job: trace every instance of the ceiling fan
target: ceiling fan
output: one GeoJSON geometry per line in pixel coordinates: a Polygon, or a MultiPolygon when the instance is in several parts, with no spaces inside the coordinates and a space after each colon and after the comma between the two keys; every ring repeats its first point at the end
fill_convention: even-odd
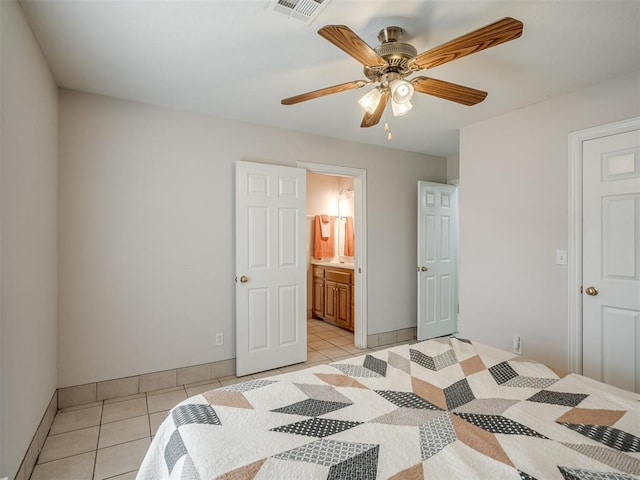
{"type": "Polygon", "coordinates": [[[368,80],[358,80],[332,86],[286,98],[280,102],[284,105],[290,105],[340,92],[359,88],[376,83],[376,87],[361,98],[359,102],[365,113],[360,127],[370,127],[378,124],[386,105],[390,101],[394,116],[405,115],[412,107],[410,101],[415,91],[435,96],[469,106],[482,102],[487,97],[487,92],[424,76],[418,76],[408,80],[408,76],[421,70],[425,70],[517,38],[522,35],[523,25],[519,20],[507,17],[493,23],[419,54],[413,46],[399,41],[406,32],[401,28],[394,26],[384,28],[378,33],[379,46],[372,48],[348,27],[343,25],[328,25],[318,29],[318,34],[348,54],[364,66],[364,74],[368,80]]]}

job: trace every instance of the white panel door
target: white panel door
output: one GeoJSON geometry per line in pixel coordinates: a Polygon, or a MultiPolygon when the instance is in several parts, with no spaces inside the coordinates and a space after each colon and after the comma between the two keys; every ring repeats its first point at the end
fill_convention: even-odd
{"type": "Polygon", "coordinates": [[[583,373],[587,376],[632,391],[640,392],[640,131],[636,130],[583,142],[583,373]]]}
{"type": "Polygon", "coordinates": [[[457,331],[457,217],[456,186],[425,182],[418,182],[418,239],[417,266],[418,302],[417,339],[422,340],[452,334],[457,331]]]}
{"type": "Polygon", "coordinates": [[[236,167],[236,371],[239,376],[306,361],[306,268],[305,259],[306,169],[238,161],[236,167]]]}

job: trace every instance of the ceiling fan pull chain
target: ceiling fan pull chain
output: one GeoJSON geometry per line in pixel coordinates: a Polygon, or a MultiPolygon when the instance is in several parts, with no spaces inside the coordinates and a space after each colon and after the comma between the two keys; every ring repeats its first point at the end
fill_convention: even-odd
{"type": "MultiPolygon", "coordinates": [[[[389,123],[390,116],[389,113],[389,109],[385,109],[385,114],[384,112],[385,117],[384,130],[387,134],[387,139],[390,143],[392,141],[393,137],[389,123]]],[[[391,100],[389,100],[390,104],[391,100]]]]}

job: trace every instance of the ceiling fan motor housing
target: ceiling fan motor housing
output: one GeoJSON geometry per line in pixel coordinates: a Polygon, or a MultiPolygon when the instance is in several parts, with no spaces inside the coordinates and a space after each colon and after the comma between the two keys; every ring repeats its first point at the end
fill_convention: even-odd
{"type": "Polygon", "coordinates": [[[392,26],[383,28],[379,33],[378,38],[382,44],[374,48],[375,52],[387,62],[387,66],[381,67],[376,67],[364,66],[364,75],[372,81],[379,81],[381,77],[389,73],[397,73],[404,76],[412,72],[408,65],[409,60],[415,57],[418,53],[415,47],[409,44],[397,41],[406,33],[401,27],[392,26]]]}

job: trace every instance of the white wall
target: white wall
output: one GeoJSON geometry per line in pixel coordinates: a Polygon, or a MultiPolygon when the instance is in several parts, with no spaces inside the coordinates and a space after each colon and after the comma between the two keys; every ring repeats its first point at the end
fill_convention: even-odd
{"type": "Polygon", "coordinates": [[[523,341],[523,354],[560,368],[568,369],[568,267],[555,264],[555,249],[567,249],[568,235],[568,133],[575,131],[640,115],[640,73],[635,73],[562,96],[461,129],[460,168],[462,187],[460,194],[460,290],[461,334],[475,340],[510,350],[513,334],[521,334],[523,341]]]}
{"type": "Polygon", "coordinates": [[[443,181],[447,178],[445,159],[207,117],[63,90],[60,96],[60,230],[59,387],[221,360],[234,357],[234,161],[243,160],[293,165],[298,161],[333,164],[367,169],[368,195],[369,334],[415,326],[416,181],[420,180],[443,181]],[[225,333],[225,346],[214,347],[214,332],[225,333]]]}
{"type": "Polygon", "coordinates": [[[0,243],[1,275],[0,298],[1,307],[0,328],[0,476],[6,475],[13,478],[56,388],[57,239],[57,87],[18,4],[12,0],[0,1],[1,60],[1,122],[0,243]]]}

